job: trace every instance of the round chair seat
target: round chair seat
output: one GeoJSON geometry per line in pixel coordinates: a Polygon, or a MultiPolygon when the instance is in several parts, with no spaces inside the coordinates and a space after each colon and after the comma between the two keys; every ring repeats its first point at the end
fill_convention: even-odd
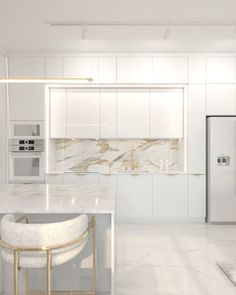
{"type": "MultiPolygon", "coordinates": [[[[78,239],[85,233],[88,228],[88,217],[85,213],[75,218],[65,221],[52,223],[34,224],[17,223],[14,215],[10,214],[3,217],[1,223],[1,232],[3,241],[11,245],[20,249],[50,247],[56,245],[65,245],[78,239]]],[[[51,251],[52,255],[51,267],[63,264],[69,261],[79,254],[83,249],[87,241],[87,235],[81,242],[71,247],[56,249],[51,251]]],[[[47,260],[46,251],[31,251],[33,252],[25,251],[19,251],[19,267],[24,268],[45,268],[47,264],[47,260]]],[[[2,249],[2,256],[5,261],[11,264],[14,264],[14,253],[12,250],[2,249]]]]}
{"type": "MultiPolygon", "coordinates": [[[[45,252],[36,253],[30,252],[24,253],[26,252],[21,252],[20,254],[19,263],[19,267],[22,268],[45,268],[47,264],[47,259],[45,253],[45,252]]],[[[85,245],[86,241],[85,241],[79,246],[75,247],[65,251],[57,253],[53,252],[51,265],[54,267],[65,263],[68,262],[78,255],[81,252],[85,245]]],[[[11,252],[4,250],[2,252],[2,256],[4,260],[8,263],[13,264],[14,262],[14,256],[11,252]]]]}

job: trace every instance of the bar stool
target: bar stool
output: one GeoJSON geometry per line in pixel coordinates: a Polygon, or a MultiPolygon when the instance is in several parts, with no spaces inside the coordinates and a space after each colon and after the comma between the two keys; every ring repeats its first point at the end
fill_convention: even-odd
{"type": "Polygon", "coordinates": [[[94,216],[89,223],[87,214],[82,214],[75,218],[62,222],[38,224],[29,224],[27,217],[24,216],[17,220],[14,215],[8,214],[3,217],[1,221],[1,233],[0,246],[2,249],[2,257],[6,262],[14,265],[14,295],[18,295],[18,272],[21,268],[25,269],[25,281],[26,295],[36,292],[29,289],[29,269],[38,268],[46,268],[47,287],[46,294],[57,293],[62,293],[96,294],[96,224],[94,216]],[[79,254],[85,246],[91,231],[92,233],[93,263],[92,290],[84,291],[51,291],[51,269],[56,266],[61,265],[71,260],[79,254]]]}

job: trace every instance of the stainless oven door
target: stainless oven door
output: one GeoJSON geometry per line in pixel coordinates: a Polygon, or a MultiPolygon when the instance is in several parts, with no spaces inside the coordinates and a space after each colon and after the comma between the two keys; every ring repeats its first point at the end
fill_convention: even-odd
{"type": "Polygon", "coordinates": [[[25,153],[19,152],[11,152],[10,154],[9,165],[9,177],[10,183],[43,183],[44,181],[44,168],[43,153],[33,153],[29,152],[25,153]]]}
{"type": "Polygon", "coordinates": [[[44,138],[44,129],[43,122],[41,121],[32,121],[34,122],[28,121],[12,121],[10,124],[10,138],[13,139],[26,139],[24,138],[31,139],[40,139],[44,138]]]}

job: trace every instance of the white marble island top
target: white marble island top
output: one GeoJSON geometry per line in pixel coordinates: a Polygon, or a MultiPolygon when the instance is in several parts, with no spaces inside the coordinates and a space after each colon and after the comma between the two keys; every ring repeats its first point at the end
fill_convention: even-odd
{"type": "Polygon", "coordinates": [[[59,185],[31,184],[12,184],[8,185],[0,185],[0,213],[114,213],[115,207],[115,195],[110,185],[75,185],[67,184],[59,185]]]}

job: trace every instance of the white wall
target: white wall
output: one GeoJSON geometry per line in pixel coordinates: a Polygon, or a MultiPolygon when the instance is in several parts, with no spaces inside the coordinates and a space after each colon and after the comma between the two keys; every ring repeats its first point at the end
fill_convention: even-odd
{"type": "MultiPolygon", "coordinates": [[[[2,84],[0,84],[0,184],[3,184],[7,182],[7,98],[6,85],[2,84]]],[[[0,52],[0,77],[6,77],[7,73],[6,70],[6,57],[2,54],[0,52]]]]}

